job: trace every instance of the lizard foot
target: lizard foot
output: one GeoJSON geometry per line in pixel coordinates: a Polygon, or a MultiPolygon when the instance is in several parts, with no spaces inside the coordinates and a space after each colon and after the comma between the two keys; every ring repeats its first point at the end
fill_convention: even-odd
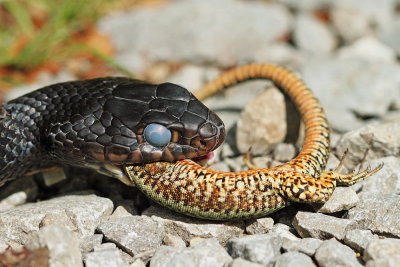
{"type": "Polygon", "coordinates": [[[337,167],[332,171],[328,171],[324,172],[321,174],[321,178],[330,177],[335,179],[337,184],[337,185],[344,186],[350,186],[358,182],[362,181],[371,176],[377,172],[382,168],[384,164],[383,163],[379,165],[376,168],[372,169],[369,165],[366,169],[362,170],[363,163],[365,159],[366,155],[368,151],[365,153],[358,171],[353,170],[349,173],[348,174],[344,174],[339,172],[343,165],[346,156],[348,152],[348,150],[346,150],[341,158],[339,163],[337,167]]]}

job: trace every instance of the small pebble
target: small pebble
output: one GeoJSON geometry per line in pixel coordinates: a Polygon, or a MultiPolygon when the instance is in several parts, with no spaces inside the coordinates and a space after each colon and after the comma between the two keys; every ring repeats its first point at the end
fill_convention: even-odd
{"type": "Polygon", "coordinates": [[[279,256],[276,261],[274,267],[289,267],[293,266],[312,267],[316,267],[316,265],[314,264],[312,259],[308,256],[302,253],[294,251],[290,252],[287,252],[279,256]]]}
{"type": "Polygon", "coordinates": [[[356,206],[359,200],[359,199],[356,193],[352,188],[348,187],[337,187],[328,201],[324,203],[324,205],[318,209],[318,212],[325,213],[333,213],[345,210],[348,210],[356,206]]]}
{"type": "Polygon", "coordinates": [[[247,222],[246,231],[246,233],[253,235],[255,234],[259,234],[268,233],[272,228],[274,224],[274,220],[271,218],[267,217],[265,218],[261,218],[252,220],[247,222]]]}
{"type": "Polygon", "coordinates": [[[163,244],[169,246],[177,248],[182,248],[186,247],[186,244],[181,237],[175,235],[169,234],[168,234],[164,237],[163,242],[163,244]]]}

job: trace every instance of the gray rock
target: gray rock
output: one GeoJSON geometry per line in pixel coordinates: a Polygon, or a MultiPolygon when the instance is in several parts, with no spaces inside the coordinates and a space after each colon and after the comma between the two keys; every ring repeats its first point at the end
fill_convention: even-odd
{"type": "Polygon", "coordinates": [[[117,249],[109,249],[107,250],[101,250],[92,252],[85,255],[84,262],[86,267],[99,267],[104,266],[117,267],[124,266],[124,262],[119,253],[117,249]]]}
{"type": "Polygon", "coordinates": [[[334,132],[331,131],[331,134],[330,139],[331,137],[330,144],[331,142],[330,147],[332,148],[336,148],[338,141],[341,139],[342,135],[340,133],[334,132]]]}
{"type": "Polygon", "coordinates": [[[262,267],[263,265],[256,263],[251,262],[243,259],[241,258],[235,258],[237,259],[233,259],[232,261],[225,265],[225,267],[262,267]]]}
{"type": "Polygon", "coordinates": [[[323,206],[318,209],[318,212],[325,213],[333,213],[345,210],[348,210],[353,207],[358,203],[359,199],[356,193],[352,188],[348,187],[337,187],[334,191],[331,197],[323,206]]]}
{"type": "Polygon", "coordinates": [[[334,25],[337,32],[345,41],[347,43],[351,42],[365,35],[371,31],[370,23],[367,16],[363,14],[357,12],[357,11],[338,7],[340,8],[335,8],[330,11],[331,16],[333,25],[334,25]]]}
{"type": "Polygon", "coordinates": [[[400,164],[400,158],[391,156],[389,157],[381,158],[369,161],[368,164],[372,166],[376,166],[382,163],[384,164],[384,167],[372,177],[367,179],[363,183],[362,193],[381,194],[383,192],[387,194],[392,193],[396,194],[400,194],[400,172],[399,168],[400,164]]]}
{"type": "Polygon", "coordinates": [[[193,92],[196,89],[200,88],[207,82],[211,80],[215,77],[217,77],[220,71],[213,67],[208,67],[206,68],[201,66],[195,65],[185,65],[171,76],[168,79],[169,82],[178,84],[193,92]]]}
{"type": "Polygon", "coordinates": [[[229,158],[225,158],[224,161],[227,165],[230,171],[237,172],[247,169],[249,168],[245,165],[244,158],[244,156],[236,156],[238,157],[229,158]]]}
{"type": "Polygon", "coordinates": [[[344,134],[340,141],[338,142],[337,153],[341,156],[347,148],[349,152],[345,160],[345,166],[351,169],[360,163],[366,151],[369,150],[365,161],[391,156],[400,156],[400,133],[400,123],[382,123],[378,124],[368,125],[344,134]]]}
{"type": "Polygon", "coordinates": [[[342,241],[345,235],[346,231],[355,226],[355,221],[347,219],[342,219],[318,213],[304,212],[299,211],[296,215],[293,221],[293,225],[301,237],[311,237],[321,239],[328,239],[334,237],[342,241]]]}
{"type": "Polygon", "coordinates": [[[101,32],[110,36],[118,50],[117,61],[129,69],[136,71],[139,66],[145,66],[146,61],[165,61],[203,63],[215,62],[227,66],[243,61],[253,61],[257,59],[256,55],[268,50],[268,44],[278,41],[283,36],[288,33],[291,20],[289,12],[283,6],[267,3],[250,3],[239,1],[223,0],[217,1],[209,0],[205,1],[188,1],[172,2],[158,9],[142,8],[136,8],[129,11],[120,12],[102,19],[98,27],[101,32]]]}
{"type": "Polygon", "coordinates": [[[200,237],[193,237],[189,242],[189,247],[192,247],[197,245],[206,240],[207,240],[207,239],[200,237]]]}
{"type": "Polygon", "coordinates": [[[106,243],[102,243],[94,247],[94,251],[101,251],[112,250],[116,250],[117,248],[116,244],[115,243],[107,242],[106,243]]]}
{"type": "Polygon", "coordinates": [[[101,234],[94,234],[94,235],[83,238],[80,243],[80,251],[83,253],[87,253],[93,251],[93,250],[95,247],[100,245],[103,239],[103,235],[101,234]]]}
{"type": "Polygon", "coordinates": [[[393,236],[400,237],[400,217],[397,215],[400,214],[400,196],[395,194],[384,194],[383,192],[380,194],[360,194],[360,200],[359,204],[348,212],[348,218],[357,222],[357,229],[368,229],[375,233],[387,236],[393,236]]]}
{"type": "Polygon", "coordinates": [[[239,257],[249,261],[259,263],[265,265],[273,263],[280,254],[280,250],[283,242],[282,238],[276,233],[267,233],[269,234],[264,234],[248,236],[238,238],[234,238],[228,241],[226,245],[227,251],[234,259],[239,257]]]}
{"type": "Polygon", "coordinates": [[[62,226],[51,225],[51,226],[44,227],[31,236],[31,240],[25,245],[29,249],[36,249],[42,247],[47,247],[49,251],[49,262],[50,266],[58,267],[67,266],[83,266],[82,261],[82,257],[81,253],[79,249],[79,242],[78,235],[72,232],[68,229],[62,226]]]}
{"type": "Polygon", "coordinates": [[[364,259],[367,263],[366,266],[371,267],[375,266],[379,266],[396,267],[400,265],[400,239],[386,238],[388,239],[379,239],[371,241],[365,250],[364,259]]]}
{"type": "Polygon", "coordinates": [[[271,156],[268,155],[266,156],[252,157],[251,160],[252,163],[259,168],[270,168],[268,167],[272,166],[273,161],[271,156]]]}
{"type": "Polygon", "coordinates": [[[268,233],[272,228],[274,224],[274,220],[273,219],[269,217],[264,217],[266,218],[262,218],[251,220],[248,223],[247,221],[246,229],[246,233],[253,235],[255,234],[259,234],[268,233]]]}
{"type": "Polygon", "coordinates": [[[0,238],[0,254],[4,252],[9,246],[2,240],[0,238]]]}
{"type": "Polygon", "coordinates": [[[295,232],[294,228],[292,228],[285,224],[281,223],[277,223],[275,224],[274,224],[271,230],[271,233],[276,233],[280,236],[285,239],[294,240],[299,240],[299,238],[291,232],[295,232]]]}
{"type": "Polygon", "coordinates": [[[36,197],[38,192],[38,188],[35,182],[31,176],[15,180],[7,184],[1,188],[0,193],[0,212],[27,203],[25,202],[33,201],[36,197]]]}
{"type": "Polygon", "coordinates": [[[186,244],[181,237],[174,235],[168,234],[164,237],[163,242],[163,244],[169,246],[177,248],[185,248],[186,246],[186,244]]]}
{"type": "Polygon", "coordinates": [[[397,15],[391,23],[386,24],[384,28],[383,26],[378,33],[379,36],[381,40],[394,49],[399,55],[400,51],[400,34],[399,36],[400,30],[400,20],[397,15]]]}
{"type": "Polygon", "coordinates": [[[112,260],[113,264],[118,264],[118,262],[122,262],[124,266],[126,266],[130,263],[133,262],[133,257],[132,257],[127,253],[117,248],[116,244],[112,243],[103,243],[95,247],[93,252],[105,252],[104,255],[98,255],[101,257],[107,258],[105,257],[108,255],[111,257],[112,254],[116,255],[112,260]]]}
{"type": "Polygon", "coordinates": [[[296,66],[300,64],[304,61],[304,55],[298,50],[294,47],[287,43],[273,43],[268,46],[268,50],[264,49],[256,52],[258,53],[253,57],[257,57],[257,62],[272,62],[272,63],[284,66],[296,66]]]}
{"type": "Polygon", "coordinates": [[[285,138],[286,132],[286,112],[284,96],[278,89],[270,88],[259,95],[247,104],[245,109],[241,113],[237,126],[236,141],[237,146],[240,152],[245,153],[252,147],[252,153],[259,154],[271,151],[272,149],[272,145],[279,143],[285,138]]]}
{"type": "Polygon", "coordinates": [[[365,250],[369,243],[374,240],[379,238],[378,236],[373,234],[372,232],[368,230],[363,230],[356,229],[348,231],[347,232],[343,242],[355,250],[361,253],[365,250]]]}
{"type": "Polygon", "coordinates": [[[294,146],[294,145],[287,143],[280,143],[278,144],[277,144],[273,151],[273,156],[275,160],[282,162],[286,162],[294,158],[296,154],[296,149],[294,146]]]}
{"type": "Polygon", "coordinates": [[[333,153],[330,153],[327,163],[326,168],[324,169],[328,170],[332,170],[336,168],[339,164],[340,161],[339,160],[333,153]]]}
{"type": "Polygon", "coordinates": [[[244,226],[242,222],[216,222],[214,223],[210,221],[202,220],[178,214],[157,205],[153,205],[141,215],[150,216],[154,220],[160,222],[164,227],[166,233],[181,237],[187,244],[193,237],[210,238],[216,238],[221,244],[225,244],[228,239],[238,236],[244,232],[244,226]]]}
{"type": "Polygon", "coordinates": [[[23,204],[26,203],[27,195],[25,192],[21,191],[12,194],[5,198],[0,201],[0,212],[3,211],[8,210],[12,208],[23,204]]]}
{"type": "Polygon", "coordinates": [[[315,255],[315,259],[320,267],[326,267],[347,266],[358,267],[362,266],[357,260],[355,252],[348,247],[340,243],[336,239],[332,238],[332,239],[324,241],[321,245],[317,250],[315,255]]]}
{"type": "MultiPolygon", "coordinates": [[[[228,131],[233,127],[236,127],[239,117],[241,110],[246,107],[250,101],[260,94],[265,91],[266,85],[271,83],[263,81],[253,81],[255,82],[239,84],[232,87],[220,94],[214,96],[203,101],[205,105],[216,112],[224,122],[225,126],[228,131]]],[[[228,134],[227,138],[231,137],[228,134]]]]}
{"type": "Polygon", "coordinates": [[[139,259],[135,260],[131,265],[130,263],[129,267],[146,267],[145,263],[141,260],[139,259]]]}
{"type": "Polygon", "coordinates": [[[337,42],[336,38],[333,33],[328,26],[320,21],[314,16],[310,14],[302,13],[297,17],[294,27],[293,39],[295,43],[299,49],[304,51],[309,54],[315,54],[317,55],[330,53],[337,46],[337,42]]]}
{"type": "Polygon", "coordinates": [[[68,229],[76,232],[83,237],[89,236],[93,234],[95,229],[102,219],[110,215],[113,208],[113,204],[111,200],[93,195],[78,196],[70,195],[56,198],[40,202],[26,204],[6,211],[0,212],[0,238],[8,241],[14,241],[20,244],[25,244],[28,234],[37,231],[42,227],[46,225],[57,225],[66,226],[68,229]]]}
{"type": "Polygon", "coordinates": [[[224,266],[224,264],[230,262],[232,259],[221,245],[214,239],[209,239],[204,241],[193,247],[185,248],[174,248],[166,246],[159,247],[150,262],[150,267],[160,267],[197,266],[224,266]]]}
{"type": "Polygon", "coordinates": [[[226,162],[221,161],[220,162],[212,163],[212,164],[208,166],[208,168],[219,171],[227,172],[231,171],[231,170],[228,165],[228,164],[224,163],[226,162]]]}
{"type": "Polygon", "coordinates": [[[305,238],[296,240],[292,240],[284,238],[282,247],[285,252],[297,251],[305,254],[309,256],[313,256],[318,248],[319,248],[322,242],[321,240],[313,238],[305,238]]]}
{"type": "Polygon", "coordinates": [[[288,252],[283,254],[278,257],[274,266],[275,267],[285,267],[298,266],[311,267],[316,266],[310,257],[302,253],[294,251],[290,252],[288,252]]]}
{"type": "Polygon", "coordinates": [[[363,1],[361,0],[329,0],[329,2],[332,6],[332,8],[338,8],[350,10],[356,13],[362,14],[363,16],[367,17],[371,25],[378,29],[388,24],[392,23],[393,19],[395,15],[396,0],[385,0],[381,1],[379,5],[376,5],[376,2],[372,0],[363,1]]]}
{"type": "MultiPolygon", "coordinates": [[[[110,217],[110,219],[112,219],[124,217],[128,217],[134,215],[138,215],[137,211],[134,208],[134,202],[132,201],[125,201],[124,205],[117,206],[116,208],[110,217]]],[[[121,204],[120,202],[119,204],[121,204]]]]}
{"type": "Polygon", "coordinates": [[[163,224],[152,219],[146,216],[128,216],[126,217],[122,217],[109,220],[102,223],[96,229],[104,235],[105,239],[117,244],[119,248],[121,248],[132,256],[149,251],[154,252],[156,248],[160,246],[165,235],[165,228],[163,224]]]}
{"type": "Polygon", "coordinates": [[[393,103],[393,108],[394,110],[389,111],[381,118],[380,118],[382,122],[400,123],[400,98],[397,102],[396,100],[394,104],[393,103]]]}
{"type": "Polygon", "coordinates": [[[362,121],[358,119],[355,113],[363,116],[380,116],[386,113],[393,100],[400,98],[400,76],[396,74],[400,73],[400,66],[394,63],[378,62],[369,62],[364,60],[352,59],[320,58],[311,60],[302,66],[301,71],[304,80],[315,93],[321,102],[327,114],[330,123],[333,129],[344,132],[355,129],[362,125],[362,121]],[[365,94],[365,88],[369,88],[369,93],[365,94]]]}
{"type": "Polygon", "coordinates": [[[375,61],[392,63],[396,62],[396,54],[394,50],[380,42],[375,38],[369,36],[358,40],[351,45],[341,48],[338,52],[338,58],[345,59],[359,59],[373,62],[375,61]]]}
{"type": "Polygon", "coordinates": [[[297,11],[311,11],[315,10],[320,9],[327,6],[329,4],[330,0],[305,0],[301,1],[293,0],[277,0],[277,2],[282,3],[296,10],[297,11]]]}

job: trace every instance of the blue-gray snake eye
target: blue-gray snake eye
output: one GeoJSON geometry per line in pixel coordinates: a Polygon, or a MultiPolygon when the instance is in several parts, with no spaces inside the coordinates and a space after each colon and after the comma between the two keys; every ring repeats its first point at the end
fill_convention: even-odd
{"type": "Polygon", "coordinates": [[[169,144],[169,143],[171,139],[171,132],[164,126],[159,124],[153,123],[152,123],[147,126],[146,127],[144,131],[144,137],[147,142],[151,145],[157,147],[163,147],[169,144]]]}

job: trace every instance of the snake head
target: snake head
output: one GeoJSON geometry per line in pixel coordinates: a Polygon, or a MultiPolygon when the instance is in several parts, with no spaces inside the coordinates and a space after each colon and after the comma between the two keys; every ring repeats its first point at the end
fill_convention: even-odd
{"type": "Polygon", "coordinates": [[[131,152],[128,158],[133,162],[175,161],[180,159],[200,157],[217,148],[223,141],[225,137],[225,129],[222,120],[197,99],[186,89],[176,84],[168,83],[157,85],[143,83],[132,86],[131,84],[119,86],[113,90],[114,99],[105,104],[105,109],[111,110],[112,114],[116,117],[134,133],[137,143],[131,146],[131,152]]]}
{"type": "MultiPolygon", "coordinates": [[[[80,87],[74,94],[68,96],[68,110],[58,107],[62,115],[54,115],[53,121],[47,135],[48,148],[60,160],[72,164],[79,161],[79,165],[89,162],[93,164],[111,163],[117,165],[166,161],[173,162],[181,159],[201,157],[214,150],[223,142],[225,134],[224,125],[220,118],[200,102],[187,90],[180,86],[170,83],[156,85],[137,80],[125,78],[100,78],[98,79],[66,83],[67,87],[80,87]]],[[[54,101],[48,97],[45,101],[54,101]]],[[[52,93],[49,89],[48,96],[52,93]]]]}
{"type": "Polygon", "coordinates": [[[224,125],[221,119],[198,100],[186,89],[176,84],[166,83],[155,85],[136,81],[135,85],[131,83],[118,85],[112,92],[113,98],[108,99],[104,106],[104,110],[109,112],[131,131],[129,135],[133,138],[129,144],[130,152],[127,158],[129,162],[138,163],[160,161],[174,161],[182,159],[200,157],[215,149],[223,142],[225,135],[224,125]]]}

